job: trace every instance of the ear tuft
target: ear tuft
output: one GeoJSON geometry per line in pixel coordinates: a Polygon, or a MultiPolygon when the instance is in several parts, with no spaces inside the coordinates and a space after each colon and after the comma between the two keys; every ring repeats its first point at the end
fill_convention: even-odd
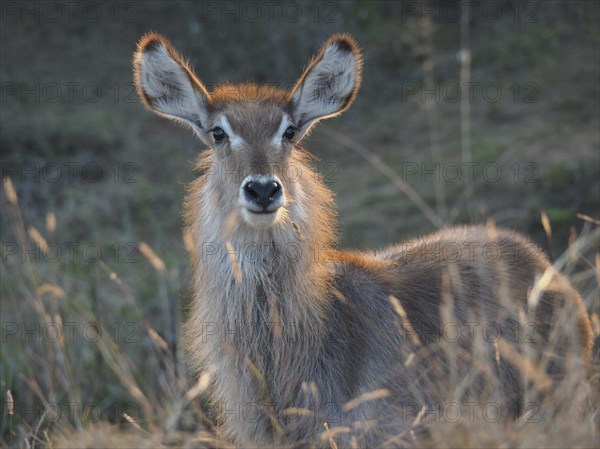
{"type": "Polygon", "coordinates": [[[140,51],[144,52],[151,51],[158,51],[162,45],[160,41],[155,39],[153,39],[146,42],[144,43],[140,51]]]}
{"type": "Polygon", "coordinates": [[[337,47],[340,52],[349,53],[358,53],[358,46],[354,40],[350,35],[346,34],[340,34],[332,36],[329,40],[329,43],[336,43],[337,47]]]}
{"type": "Polygon", "coordinates": [[[159,34],[151,32],[144,35],[140,40],[137,46],[137,53],[142,53],[147,52],[158,51],[162,48],[167,49],[172,47],[169,41],[165,38],[159,34]]]}

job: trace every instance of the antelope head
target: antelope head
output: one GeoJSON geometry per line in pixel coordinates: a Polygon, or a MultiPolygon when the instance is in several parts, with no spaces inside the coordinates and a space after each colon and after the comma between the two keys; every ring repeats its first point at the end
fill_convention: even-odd
{"type": "Polygon", "coordinates": [[[299,151],[298,144],[317,121],[338,115],[350,107],[357,93],[361,79],[362,57],[354,40],[347,35],[333,35],[322,47],[290,91],[251,84],[218,86],[210,92],[198,78],[190,66],[165,38],[154,33],[143,37],[138,46],[134,59],[135,83],[140,97],[148,108],[160,115],[187,124],[209,148],[219,170],[219,181],[211,186],[218,191],[217,197],[225,210],[239,212],[245,223],[254,228],[269,228],[281,220],[290,204],[303,194],[303,178],[289,169],[294,160],[294,151],[299,151]]]}

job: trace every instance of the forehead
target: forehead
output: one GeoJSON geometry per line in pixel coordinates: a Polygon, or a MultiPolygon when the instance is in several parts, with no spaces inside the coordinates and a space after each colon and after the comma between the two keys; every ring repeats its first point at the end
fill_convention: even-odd
{"type": "Polygon", "coordinates": [[[261,103],[248,103],[244,102],[229,106],[222,111],[235,134],[247,140],[251,139],[253,140],[271,138],[278,130],[283,119],[286,115],[282,108],[276,105],[261,103]]]}
{"type": "Polygon", "coordinates": [[[240,137],[254,140],[272,137],[279,129],[283,119],[288,117],[286,110],[287,104],[287,92],[268,87],[252,85],[245,85],[241,86],[223,86],[211,94],[215,111],[219,115],[224,115],[233,132],[240,137]]]}

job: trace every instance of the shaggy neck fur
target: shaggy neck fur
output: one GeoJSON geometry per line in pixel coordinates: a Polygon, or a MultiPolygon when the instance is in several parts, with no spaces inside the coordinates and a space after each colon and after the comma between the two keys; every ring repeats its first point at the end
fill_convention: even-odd
{"type": "Polygon", "coordinates": [[[208,364],[219,371],[214,382],[228,388],[246,383],[225,379],[228,374],[255,377],[251,381],[262,396],[252,400],[267,400],[268,392],[276,391],[290,399],[302,381],[307,380],[312,366],[306,363],[307,354],[318,354],[325,330],[324,322],[328,306],[328,294],[332,277],[332,245],[335,241],[332,196],[309,166],[309,155],[296,147],[292,153],[290,162],[299,172],[299,178],[286,184],[288,199],[285,214],[275,225],[267,229],[252,228],[242,220],[231,201],[223,200],[224,180],[208,171],[208,167],[214,167],[215,157],[211,150],[199,161],[198,169],[205,172],[192,185],[186,197],[186,229],[195,245],[191,255],[194,273],[193,280],[194,299],[186,331],[192,358],[198,368],[206,368],[208,364]],[[295,379],[290,379],[289,373],[295,373],[295,379]]]}

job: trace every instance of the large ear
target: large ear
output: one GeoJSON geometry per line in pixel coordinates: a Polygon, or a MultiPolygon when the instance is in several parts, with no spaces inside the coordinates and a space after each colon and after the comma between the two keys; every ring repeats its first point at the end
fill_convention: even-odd
{"type": "Polygon", "coordinates": [[[134,56],[134,80],[138,94],[147,107],[158,114],[188,124],[201,137],[207,115],[208,92],[179,53],[175,50],[168,40],[157,34],[151,33],[144,36],[140,41],[134,56]]]}
{"type": "Polygon", "coordinates": [[[362,56],[356,43],[348,34],[339,34],[333,36],[326,41],[317,55],[312,59],[304,73],[294,87],[290,96],[291,113],[297,128],[303,134],[313,124],[319,120],[335,116],[349,108],[355,98],[360,85],[362,73],[362,56]]]}

